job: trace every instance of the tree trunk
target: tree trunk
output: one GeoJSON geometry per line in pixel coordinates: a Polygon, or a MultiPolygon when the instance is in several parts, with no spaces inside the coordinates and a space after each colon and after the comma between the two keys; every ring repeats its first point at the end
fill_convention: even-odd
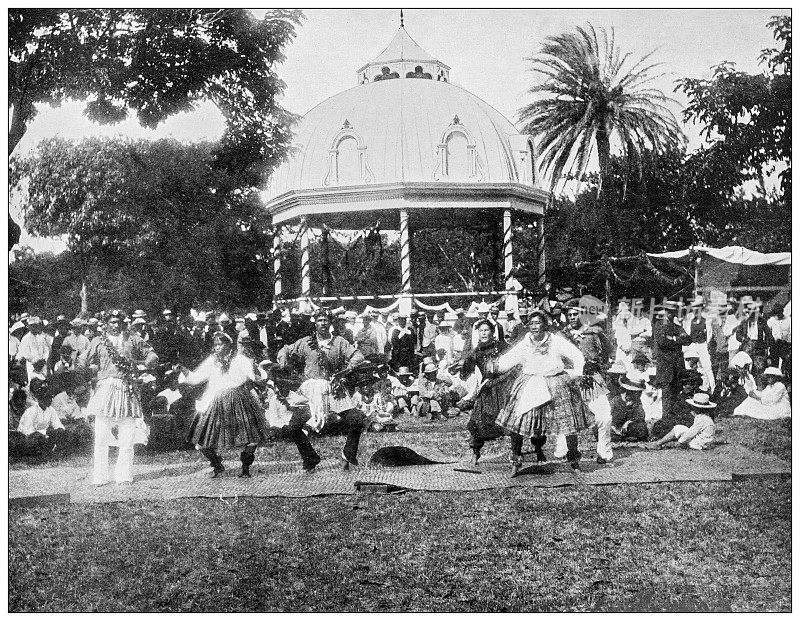
{"type": "Polygon", "coordinates": [[[596,139],[598,150],[598,156],[600,183],[598,190],[598,199],[605,219],[607,237],[606,244],[607,251],[611,253],[613,247],[617,221],[615,212],[607,199],[606,184],[608,174],[610,173],[610,136],[603,126],[597,132],[596,139]]]}
{"type": "Polygon", "coordinates": [[[27,115],[22,111],[22,107],[18,102],[14,102],[12,115],[12,119],[8,135],[8,156],[10,157],[13,151],[24,135],[26,131],[27,121],[27,115]]]}
{"type": "Polygon", "coordinates": [[[88,317],[88,312],[89,308],[88,303],[88,290],[86,282],[86,278],[84,277],[81,282],[81,290],[80,294],[81,302],[81,309],[80,313],[82,317],[88,317]]]}
{"type": "MultiPolygon", "coordinates": [[[[26,130],[27,118],[23,113],[18,103],[13,104],[12,121],[9,129],[8,140],[8,156],[10,157],[14,149],[24,135],[26,130]]],[[[8,250],[11,251],[19,242],[21,231],[21,226],[13,220],[9,211],[8,218],[9,229],[8,244],[8,250]]]]}

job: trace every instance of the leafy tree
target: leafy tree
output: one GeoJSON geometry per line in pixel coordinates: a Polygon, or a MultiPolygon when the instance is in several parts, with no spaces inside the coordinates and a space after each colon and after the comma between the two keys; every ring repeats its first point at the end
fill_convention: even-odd
{"type": "Polygon", "coordinates": [[[710,143],[695,155],[698,165],[713,172],[715,186],[730,194],[747,179],[758,179],[778,162],[786,167],[780,174],[782,193],[788,202],[791,198],[791,16],[776,16],[768,23],[781,49],[763,49],[760,60],[765,72],[753,75],[737,71],[734,63],[724,62],[715,67],[713,77],[709,80],[690,78],[679,80],[676,90],[684,91],[690,101],[683,114],[685,121],[698,121],[704,125],[702,133],[710,143]]]}
{"type": "Polygon", "coordinates": [[[9,156],[36,115],[36,104],[58,105],[68,99],[87,101],[85,115],[100,123],[118,123],[134,110],[142,126],[153,127],[171,115],[192,110],[197,101],[213,101],[226,118],[226,130],[214,153],[214,164],[229,173],[236,184],[250,186],[259,185],[267,171],[283,157],[291,137],[289,127],[294,117],[277,103],[276,98],[285,88],[275,71],[302,15],[298,10],[272,10],[260,21],[245,9],[9,9],[9,156]]]}
{"type": "Polygon", "coordinates": [[[634,62],[629,62],[630,54],[623,55],[615,42],[613,28],[610,36],[601,28],[602,42],[591,24],[587,27],[546,38],[538,54],[528,59],[532,62],[531,69],[542,80],[528,91],[537,98],[518,112],[525,131],[537,137],[543,174],[550,176],[553,189],[564,173],[573,172],[579,179],[586,170],[592,152],[596,147],[599,165],[599,192],[608,174],[613,142],[617,144],[624,159],[632,165],[637,164],[645,152],[660,152],[676,148],[684,138],[673,115],[667,106],[672,100],[660,91],[644,86],[659,76],[652,74],[659,64],[647,64],[652,52],[634,62]]]}
{"type": "Polygon", "coordinates": [[[228,302],[251,303],[272,291],[267,285],[269,262],[264,249],[271,247],[271,231],[255,194],[238,190],[225,172],[214,168],[214,145],[207,143],[185,146],[169,139],[154,142],[93,138],[76,145],[58,138],[42,141],[31,156],[23,160],[12,159],[12,180],[21,193],[26,225],[35,235],[64,236],[69,250],[77,262],[82,282],[82,312],[88,311],[88,290],[117,285],[118,304],[135,297],[145,297],[154,305],[167,304],[184,309],[207,296],[228,302]]]}

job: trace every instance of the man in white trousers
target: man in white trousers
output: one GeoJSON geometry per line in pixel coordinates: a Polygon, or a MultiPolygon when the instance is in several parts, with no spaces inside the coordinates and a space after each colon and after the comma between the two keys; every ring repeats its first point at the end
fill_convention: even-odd
{"type": "MultiPolygon", "coordinates": [[[[581,316],[579,300],[571,300],[566,306],[568,325],[561,331],[569,340],[579,348],[586,361],[584,372],[587,378],[591,376],[594,386],[583,391],[587,405],[594,416],[598,434],[597,447],[597,462],[602,464],[612,461],[613,451],[611,445],[611,412],[610,403],[607,396],[608,391],[599,370],[607,366],[612,350],[611,346],[602,328],[598,325],[586,325],[581,316]]],[[[558,458],[564,457],[567,452],[566,437],[561,434],[557,436],[554,456],[558,458]]]]}

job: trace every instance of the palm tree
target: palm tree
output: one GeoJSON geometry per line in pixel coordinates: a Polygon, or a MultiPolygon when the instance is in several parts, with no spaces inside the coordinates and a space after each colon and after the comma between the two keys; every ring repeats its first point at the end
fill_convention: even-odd
{"type": "Polygon", "coordinates": [[[589,23],[587,28],[577,27],[575,31],[546,38],[538,55],[525,59],[532,62],[531,71],[544,77],[544,81],[528,89],[537,99],[519,111],[520,120],[525,124],[524,131],[537,137],[540,151],[541,172],[551,177],[551,191],[566,173],[573,173],[580,179],[585,172],[596,143],[600,177],[599,194],[608,173],[613,142],[630,165],[638,165],[642,156],[649,151],[660,152],[676,147],[685,140],[674,116],[665,104],[676,101],[656,89],[643,87],[665,73],[653,75],[652,71],[661,64],[647,64],[653,52],[632,63],[630,53],[623,56],[615,43],[613,27],[610,36],[601,27],[602,45],[593,26],[589,23]]]}

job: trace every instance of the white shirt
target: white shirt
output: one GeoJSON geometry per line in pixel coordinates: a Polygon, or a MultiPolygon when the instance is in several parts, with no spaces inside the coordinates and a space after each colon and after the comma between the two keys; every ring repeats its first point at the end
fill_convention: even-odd
{"type": "Polygon", "coordinates": [[[775,340],[782,340],[791,343],[791,317],[785,317],[782,319],[778,319],[775,315],[767,321],[767,325],[771,328],[772,334],[775,340]]]}
{"type": "Polygon", "coordinates": [[[700,450],[707,448],[713,442],[715,433],[715,424],[712,418],[705,414],[695,413],[693,425],[678,438],[681,443],[689,442],[689,447],[693,449],[700,450]]]}
{"type": "Polygon", "coordinates": [[[43,411],[38,403],[27,408],[21,419],[17,430],[27,436],[37,432],[44,434],[51,425],[53,429],[63,429],[64,427],[52,406],[43,411]]]}
{"type": "Polygon", "coordinates": [[[86,419],[86,412],[79,406],[75,400],[66,393],[66,391],[63,391],[53,398],[50,408],[55,411],[59,419],[63,418],[68,419],[72,418],[79,419],[77,418],[86,419]]]}
{"type": "Polygon", "coordinates": [[[20,340],[16,337],[12,335],[9,335],[9,357],[16,358],[17,354],[20,344],[20,340]]]}
{"type": "Polygon", "coordinates": [[[196,400],[196,411],[205,412],[217,395],[226,390],[240,386],[249,380],[255,381],[264,377],[260,368],[256,372],[256,367],[252,359],[248,358],[242,354],[237,354],[231,361],[228,371],[224,372],[213,355],[209,357],[193,372],[186,376],[181,376],[178,381],[194,385],[207,382],[206,388],[201,397],[196,400]]]}
{"type": "Polygon", "coordinates": [[[30,331],[21,339],[19,348],[17,352],[17,359],[24,359],[29,362],[32,363],[38,360],[47,360],[50,354],[52,338],[49,334],[42,332],[36,336],[30,331]]]}
{"type": "Polygon", "coordinates": [[[499,372],[506,372],[518,364],[522,364],[522,373],[528,375],[553,376],[565,371],[572,376],[582,375],[585,358],[578,348],[561,335],[552,333],[548,335],[549,345],[545,353],[539,352],[531,334],[529,332],[520,342],[498,359],[499,372]],[[566,368],[564,361],[570,362],[572,368],[566,368]]]}

